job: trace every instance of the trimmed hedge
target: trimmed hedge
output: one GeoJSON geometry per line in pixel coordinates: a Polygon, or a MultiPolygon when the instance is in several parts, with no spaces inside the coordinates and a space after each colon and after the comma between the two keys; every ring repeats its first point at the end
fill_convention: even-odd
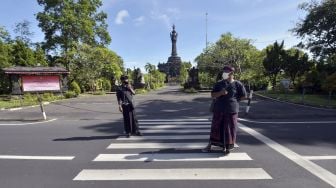
{"type": "Polygon", "coordinates": [[[65,98],[74,98],[78,96],[78,94],[74,91],[68,91],[64,94],[65,98]]]}
{"type": "Polygon", "coordinates": [[[78,95],[82,92],[81,91],[80,87],[76,81],[72,81],[74,82],[71,82],[70,86],[70,90],[75,92],[76,94],[77,95],[78,95]]]}

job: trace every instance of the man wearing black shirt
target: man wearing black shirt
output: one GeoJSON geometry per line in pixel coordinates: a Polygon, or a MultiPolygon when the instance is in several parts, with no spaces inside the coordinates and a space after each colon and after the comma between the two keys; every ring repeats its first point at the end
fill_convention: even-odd
{"type": "Polygon", "coordinates": [[[116,93],[119,107],[119,111],[123,113],[124,124],[124,128],[127,137],[131,137],[129,136],[134,135],[140,136],[142,135],[139,130],[138,125],[138,121],[136,117],[135,112],[133,100],[133,95],[135,95],[135,92],[130,84],[129,84],[127,76],[121,76],[121,79],[120,77],[122,83],[118,88],[116,93]]]}
{"type": "Polygon", "coordinates": [[[204,152],[208,152],[211,150],[211,146],[215,145],[223,148],[223,151],[228,155],[233,148],[236,141],[236,133],[238,116],[239,108],[239,101],[245,99],[247,94],[245,89],[242,83],[234,79],[234,68],[230,66],[224,66],[222,75],[223,79],[215,84],[211,93],[211,97],[215,99],[210,137],[209,143],[206,148],[203,149],[204,152]]]}

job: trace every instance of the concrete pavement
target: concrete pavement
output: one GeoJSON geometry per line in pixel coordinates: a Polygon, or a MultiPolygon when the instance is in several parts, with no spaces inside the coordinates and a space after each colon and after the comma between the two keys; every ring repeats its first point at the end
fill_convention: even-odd
{"type": "MultiPolygon", "coordinates": [[[[179,92],[178,87],[168,87],[162,90],[143,95],[136,96],[137,112],[143,131],[147,132],[141,140],[134,137],[128,140],[123,137],[122,117],[118,111],[114,95],[85,97],[51,104],[46,106],[47,116],[55,121],[34,124],[35,120],[39,118],[39,108],[31,108],[12,112],[0,111],[0,124],[24,124],[0,126],[0,156],[24,156],[29,157],[38,156],[42,159],[0,159],[0,181],[4,187],[106,187],[224,187],[302,187],[306,188],[315,187],[334,187],[323,179],[327,175],[322,173],[322,178],[303,167],[272,147],[254,135],[243,129],[238,130],[238,146],[231,157],[224,158],[218,150],[209,155],[199,152],[203,142],[206,145],[211,115],[208,111],[210,101],[208,93],[194,94],[186,94],[179,92]],[[49,157],[72,157],[67,160],[45,160],[49,157]]],[[[335,111],[322,111],[315,109],[294,106],[258,98],[253,103],[249,116],[245,117],[241,113],[241,118],[246,118],[252,122],[241,121],[242,125],[255,131],[270,139],[281,146],[297,154],[300,159],[309,161],[328,172],[331,177],[336,174],[335,159],[331,156],[336,156],[335,147],[336,140],[333,134],[336,128],[334,123],[315,124],[310,121],[336,121],[335,111]],[[307,121],[297,125],[298,121],[307,121]]]]}

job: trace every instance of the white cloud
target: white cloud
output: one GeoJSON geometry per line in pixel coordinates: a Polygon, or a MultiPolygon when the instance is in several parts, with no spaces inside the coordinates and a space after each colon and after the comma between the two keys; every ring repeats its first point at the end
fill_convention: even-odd
{"type": "Polygon", "coordinates": [[[143,16],[141,16],[136,18],[132,21],[134,21],[136,26],[142,25],[144,23],[145,19],[145,17],[143,16]]]}
{"type": "Polygon", "coordinates": [[[176,19],[177,20],[178,20],[178,16],[180,12],[181,11],[177,8],[161,8],[160,2],[156,0],[152,0],[152,4],[151,19],[160,21],[164,23],[168,29],[171,29],[171,27],[176,19]]]}
{"type": "Polygon", "coordinates": [[[124,19],[130,16],[129,15],[129,14],[127,10],[122,10],[118,12],[117,17],[116,15],[115,23],[119,25],[124,23],[124,19]]]}
{"type": "Polygon", "coordinates": [[[155,11],[151,11],[151,18],[154,20],[158,20],[163,22],[167,27],[167,28],[171,28],[172,24],[171,18],[166,14],[157,12],[155,11]]]}

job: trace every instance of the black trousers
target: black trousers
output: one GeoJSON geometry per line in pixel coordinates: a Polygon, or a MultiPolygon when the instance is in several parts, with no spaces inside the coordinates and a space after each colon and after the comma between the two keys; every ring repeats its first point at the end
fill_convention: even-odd
{"type": "Polygon", "coordinates": [[[128,134],[135,134],[139,132],[138,127],[138,121],[136,117],[135,111],[132,107],[131,105],[122,105],[123,113],[124,125],[124,129],[127,135],[128,134]]]}

